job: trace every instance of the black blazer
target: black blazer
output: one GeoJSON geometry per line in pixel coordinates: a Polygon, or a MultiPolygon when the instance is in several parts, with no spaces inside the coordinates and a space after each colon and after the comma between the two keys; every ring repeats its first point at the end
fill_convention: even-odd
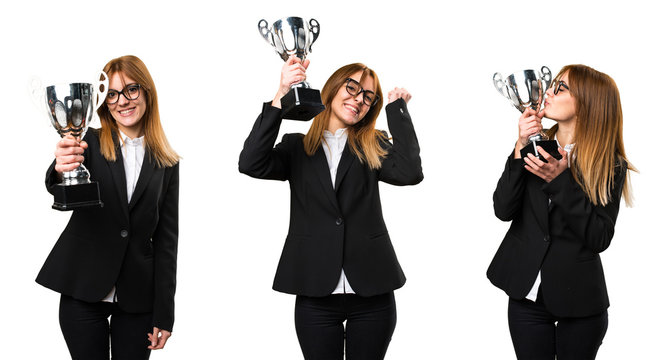
{"type": "MultiPolygon", "coordinates": [[[[73,210],[70,220],[45,262],[36,280],[41,285],[74,298],[89,302],[101,301],[116,285],[118,306],[129,313],[153,312],[153,326],[171,331],[174,320],[174,299],[176,283],[176,265],[178,230],[178,206],[179,166],[158,168],[147,149],[138,181],[131,200],[128,205],[123,156],[117,146],[117,161],[109,162],[101,154],[97,129],[90,129],[84,139],[88,144],[84,163],[91,173],[91,180],[98,182],[103,207],[88,207],[73,210]]],[[[53,162],[46,174],[46,187],[51,193],[59,180],[53,162]]]]}
{"type": "Polygon", "coordinates": [[[523,169],[523,159],[514,159],[511,153],[493,196],[495,215],[503,221],[512,221],[511,225],[487,271],[487,276],[494,285],[504,290],[511,298],[520,299],[525,297],[533,285],[539,271],[541,269],[541,290],[545,307],[554,315],[564,317],[584,317],[600,313],[610,306],[601,262],[599,254],[609,246],[614,233],[614,227],[619,209],[621,194],[627,170],[626,164],[616,165],[614,186],[611,191],[611,201],[605,206],[596,206],[591,203],[568,169],[549,183],[523,169]]]}
{"type": "Polygon", "coordinates": [[[321,146],[312,157],[305,154],[302,134],[286,134],[280,143],[274,147],[281,123],[280,110],[266,103],[245,143],[239,159],[239,171],[255,178],[281,180],[289,180],[291,192],[290,226],[273,284],[274,289],[281,292],[310,296],[328,296],[334,290],[343,267],[346,276],[356,293],[361,296],[370,296],[389,292],[405,284],[405,277],[396,257],[383,218],[378,183],[382,181],[396,185],[410,185],[419,183],[423,178],[417,138],[404,100],[400,99],[386,106],[389,128],[393,136],[393,144],[385,143],[388,154],[382,163],[381,169],[373,170],[361,163],[346,145],[338,167],[334,190],[325,154],[321,146]]]}

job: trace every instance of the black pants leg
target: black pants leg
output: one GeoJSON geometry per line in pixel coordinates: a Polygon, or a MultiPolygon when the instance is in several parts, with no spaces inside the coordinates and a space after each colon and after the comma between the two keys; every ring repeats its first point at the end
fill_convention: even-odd
{"type": "Polygon", "coordinates": [[[102,303],[92,304],[77,300],[63,294],[60,301],[59,316],[61,329],[71,355],[73,360],[109,360],[109,330],[108,317],[112,310],[113,304],[109,303],[102,303]]]}
{"type": "Polygon", "coordinates": [[[606,310],[603,313],[593,316],[582,318],[560,318],[557,325],[556,336],[556,347],[557,355],[559,360],[578,359],[595,359],[598,350],[605,336],[608,325],[608,315],[606,310]]]}
{"type": "Polygon", "coordinates": [[[343,307],[343,295],[332,295],[321,298],[317,298],[301,296],[296,296],[295,317],[295,323],[297,335],[305,360],[339,360],[343,358],[344,350],[344,327],[343,323],[346,317],[343,307]]]}
{"type": "Polygon", "coordinates": [[[378,296],[370,302],[365,302],[364,298],[356,296],[350,301],[349,310],[346,327],[346,360],[384,359],[385,355],[393,334],[397,321],[395,300],[393,293],[378,296]]]}
{"type": "Polygon", "coordinates": [[[146,347],[150,345],[147,334],[152,332],[152,313],[128,313],[119,309],[115,304],[115,308],[111,316],[111,321],[110,325],[111,335],[111,351],[113,360],[145,360],[149,359],[151,350],[146,347]]]}
{"type": "Polygon", "coordinates": [[[148,347],[147,333],[152,331],[151,323],[152,317],[151,313],[132,314],[125,312],[118,308],[117,304],[104,302],[87,303],[62,294],[60,304],[59,314],[61,329],[73,360],[109,360],[109,348],[114,360],[144,360],[149,358],[150,354],[148,347]],[[109,325],[108,316],[112,317],[109,325]]]}
{"type": "Polygon", "coordinates": [[[361,297],[354,294],[339,294],[318,298],[299,296],[296,299],[295,318],[297,334],[304,356],[306,360],[341,360],[345,351],[345,337],[346,339],[346,360],[383,360],[396,324],[396,308],[393,292],[371,297],[361,297]],[[346,333],[343,323],[346,319],[346,333]]]}
{"type": "Polygon", "coordinates": [[[608,324],[607,312],[583,318],[564,318],[556,317],[546,310],[539,295],[536,303],[526,299],[518,300],[510,299],[508,311],[509,326],[516,355],[519,360],[553,360],[557,354],[557,360],[567,360],[574,359],[579,360],[594,359],[605,335],[608,324]]]}

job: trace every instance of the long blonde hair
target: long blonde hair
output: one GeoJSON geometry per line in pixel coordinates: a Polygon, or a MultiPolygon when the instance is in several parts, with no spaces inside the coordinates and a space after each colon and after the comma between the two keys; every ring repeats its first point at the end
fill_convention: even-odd
{"type": "MultiPolygon", "coordinates": [[[[572,152],[570,167],[575,180],[582,188],[591,202],[595,205],[607,205],[611,200],[610,193],[615,181],[614,174],[615,166],[622,166],[626,172],[626,176],[622,191],[627,206],[631,206],[633,199],[629,175],[629,170],[636,171],[632,164],[628,161],[623,144],[623,119],[619,91],[613,79],[606,74],[584,65],[569,65],[562,68],[554,80],[555,85],[564,74],[568,74],[570,92],[575,101],[576,121],[574,139],[575,145],[572,152]]],[[[551,138],[556,134],[558,126],[554,125],[546,134],[551,138]]]]}
{"type": "Polygon", "coordinates": [[[321,97],[326,109],[315,117],[308,132],[303,139],[305,152],[311,157],[321,145],[324,131],[328,126],[332,114],[331,105],[340,88],[345,85],[348,78],[357,72],[362,71],[361,82],[369,75],[374,81],[375,91],[378,100],[358,123],[348,128],[348,143],[352,151],[362,163],[367,163],[371,169],[381,169],[381,162],[387,151],[382,147],[381,142],[387,141],[387,137],[380,131],[375,129],[375,125],[383,104],[383,95],[378,78],[374,71],[361,63],[354,63],[342,67],[333,73],[322,88],[321,97]]]}
{"type": "MultiPolygon", "coordinates": [[[[173,166],[178,162],[179,157],[169,144],[161,124],[159,115],[157,94],[153,80],[145,64],[136,56],[128,55],[113,59],[105,65],[104,70],[110,77],[117,73],[121,73],[137,82],[145,94],[146,110],[141,120],[145,135],[145,145],[154,160],[159,167],[168,167],[173,166]]],[[[97,111],[102,125],[100,132],[100,147],[102,155],[109,161],[116,161],[116,142],[119,136],[118,127],[109,110],[108,106],[105,102],[97,111]]]]}

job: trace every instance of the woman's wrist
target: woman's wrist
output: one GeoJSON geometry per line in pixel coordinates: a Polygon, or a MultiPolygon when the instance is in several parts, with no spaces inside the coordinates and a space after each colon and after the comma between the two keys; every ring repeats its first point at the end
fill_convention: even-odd
{"type": "Polygon", "coordinates": [[[281,99],[283,95],[282,95],[279,90],[278,92],[275,96],[271,104],[274,107],[281,109],[281,99]]]}
{"type": "Polygon", "coordinates": [[[514,150],[514,159],[519,159],[522,157],[520,152],[523,146],[522,145],[520,140],[519,138],[516,142],[514,150]]]}

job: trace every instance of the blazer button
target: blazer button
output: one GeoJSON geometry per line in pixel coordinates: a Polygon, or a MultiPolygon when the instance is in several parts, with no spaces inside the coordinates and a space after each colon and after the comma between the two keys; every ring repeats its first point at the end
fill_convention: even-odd
{"type": "Polygon", "coordinates": [[[550,241],[550,237],[549,235],[545,235],[544,240],[546,242],[550,241]]]}
{"type": "Polygon", "coordinates": [[[341,218],[337,218],[336,221],[336,225],[341,225],[343,223],[343,219],[341,218]]]}
{"type": "Polygon", "coordinates": [[[128,235],[128,231],[126,230],[121,230],[120,235],[122,238],[126,238],[128,235]]]}

